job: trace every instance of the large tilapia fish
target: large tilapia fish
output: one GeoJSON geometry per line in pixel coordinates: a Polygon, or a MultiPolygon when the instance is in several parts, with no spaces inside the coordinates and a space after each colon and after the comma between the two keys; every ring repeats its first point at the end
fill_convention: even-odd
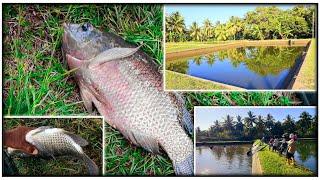
{"type": "Polygon", "coordinates": [[[54,128],[46,126],[43,126],[30,131],[26,135],[26,141],[35,146],[39,152],[39,156],[47,157],[66,156],[70,155],[78,158],[84,161],[86,164],[90,175],[99,175],[99,170],[97,166],[83,151],[82,146],[86,146],[88,143],[87,141],[79,136],[59,128],[54,128]]]}
{"type": "Polygon", "coordinates": [[[193,130],[193,124],[191,120],[190,115],[186,109],[183,98],[178,94],[174,93],[164,92],[162,88],[162,77],[152,59],[136,47],[128,44],[121,38],[112,33],[103,33],[98,30],[88,23],[82,25],[76,24],[64,24],[63,49],[68,64],[71,69],[75,69],[75,77],[79,86],[82,98],[85,106],[88,111],[92,111],[93,105],[96,107],[100,114],[104,116],[108,124],[117,129],[128,139],[136,145],[144,147],[147,150],[158,154],[160,146],[165,151],[173,162],[175,173],[178,175],[193,175],[193,143],[185,131],[185,129],[191,134],[193,130]]]}

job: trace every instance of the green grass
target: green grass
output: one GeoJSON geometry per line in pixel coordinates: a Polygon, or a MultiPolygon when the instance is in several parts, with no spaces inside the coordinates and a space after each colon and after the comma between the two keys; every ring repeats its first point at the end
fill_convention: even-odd
{"type": "MultiPolygon", "coordinates": [[[[100,173],[102,173],[102,131],[103,127],[102,119],[79,119],[81,118],[73,119],[69,118],[63,119],[31,119],[9,118],[4,118],[4,130],[12,129],[20,125],[31,127],[50,126],[58,128],[62,128],[68,131],[78,135],[87,140],[90,144],[83,148],[84,152],[97,164],[100,170],[100,173]]],[[[20,175],[36,176],[43,175],[58,175],[62,176],[83,175],[87,175],[87,170],[85,164],[80,160],[73,158],[69,156],[60,157],[56,157],[56,159],[45,159],[29,157],[30,158],[24,158],[16,156],[13,156],[13,160],[18,170],[20,175]]]]}
{"type": "Polygon", "coordinates": [[[272,152],[269,148],[265,148],[257,153],[260,161],[263,173],[263,175],[272,176],[314,176],[315,174],[311,171],[301,166],[295,165],[288,165],[284,156],[280,156],[277,152],[272,152]]]}
{"type": "Polygon", "coordinates": [[[166,53],[169,53],[182,51],[194,49],[204,48],[213,47],[217,45],[218,44],[230,42],[233,42],[231,41],[210,41],[208,42],[166,42],[166,53]]]}
{"type": "Polygon", "coordinates": [[[317,50],[316,39],[312,39],[311,42],[310,47],[308,51],[306,56],[305,61],[302,66],[299,73],[297,78],[293,87],[293,89],[302,89],[315,90],[316,88],[316,70],[317,60],[316,56],[317,50]]]}
{"type": "Polygon", "coordinates": [[[215,90],[224,89],[228,89],[228,87],[223,86],[206,81],[190,77],[187,76],[182,74],[171,71],[166,70],[165,73],[166,73],[165,78],[166,76],[166,80],[165,82],[167,91],[168,90],[211,90],[209,89],[215,90]]]}

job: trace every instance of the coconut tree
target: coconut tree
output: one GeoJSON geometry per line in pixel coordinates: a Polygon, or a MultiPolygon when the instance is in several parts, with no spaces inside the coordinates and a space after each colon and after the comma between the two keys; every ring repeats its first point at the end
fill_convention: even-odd
{"type": "Polygon", "coordinates": [[[214,33],[213,28],[211,21],[209,19],[205,19],[203,29],[203,39],[206,40],[213,38],[213,31],[214,33]]]}
{"type": "Polygon", "coordinates": [[[223,127],[227,134],[229,138],[232,137],[233,130],[234,130],[233,126],[234,124],[233,119],[234,118],[229,115],[227,115],[223,125],[223,127]]]}
{"type": "Polygon", "coordinates": [[[166,17],[166,31],[168,35],[169,41],[181,41],[183,38],[185,30],[185,26],[184,19],[178,11],[170,15],[171,16],[166,17]]]}
{"type": "Polygon", "coordinates": [[[271,135],[271,130],[273,129],[275,121],[274,123],[274,117],[269,113],[268,115],[267,113],[265,125],[267,132],[268,130],[269,135],[271,135]]]}
{"type": "Polygon", "coordinates": [[[265,127],[265,123],[263,118],[260,114],[257,118],[256,126],[258,135],[258,137],[262,137],[263,133],[264,135],[265,127]]]}
{"type": "Polygon", "coordinates": [[[305,111],[300,114],[299,119],[296,124],[297,128],[297,130],[300,136],[305,136],[306,134],[306,133],[311,126],[312,124],[312,120],[313,120],[311,115],[307,112],[305,111]]]}
{"type": "Polygon", "coordinates": [[[226,25],[220,24],[218,25],[217,25],[214,31],[215,38],[219,41],[223,41],[227,40],[228,36],[226,27],[224,26],[226,25]]]}
{"type": "Polygon", "coordinates": [[[250,111],[247,113],[248,115],[244,120],[248,133],[249,137],[252,138],[253,138],[254,130],[255,132],[254,127],[255,122],[256,124],[257,117],[254,115],[253,115],[252,111],[250,111]]]}
{"type": "Polygon", "coordinates": [[[238,137],[242,137],[243,135],[244,126],[242,122],[242,117],[238,115],[239,116],[236,116],[237,121],[235,125],[235,130],[238,137]]]}
{"type": "Polygon", "coordinates": [[[192,39],[192,40],[196,40],[197,41],[201,40],[201,30],[197,23],[195,22],[193,22],[190,28],[190,35],[192,39]]]}
{"type": "Polygon", "coordinates": [[[292,116],[291,115],[287,115],[282,124],[282,129],[283,129],[285,133],[291,133],[295,132],[296,129],[294,121],[292,116]]]}

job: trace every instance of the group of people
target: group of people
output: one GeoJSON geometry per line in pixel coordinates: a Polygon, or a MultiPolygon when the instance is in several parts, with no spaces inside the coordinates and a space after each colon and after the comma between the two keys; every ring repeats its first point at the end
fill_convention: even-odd
{"type": "Polygon", "coordinates": [[[283,138],[278,138],[277,136],[271,137],[268,143],[269,146],[269,150],[271,150],[285,155],[287,159],[287,163],[290,165],[291,164],[295,164],[294,158],[294,154],[296,150],[296,146],[297,136],[296,134],[290,134],[289,136],[286,134],[285,134],[281,137],[283,138]]]}

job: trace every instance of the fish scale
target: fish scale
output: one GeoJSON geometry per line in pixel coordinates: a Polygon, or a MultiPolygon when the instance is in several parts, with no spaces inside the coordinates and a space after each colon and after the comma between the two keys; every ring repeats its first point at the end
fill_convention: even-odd
{"type": "Polygon", "coordinates": [[[84,82],[80,84],[80,91],[82,92],[86,89],[85,93],[80,93],[87,108],[93,103],[99,112],[111,126],[117,129],[128,139],[135,144],[155,153],[159,152],[160,147],[166,152],[172,161],[176,174],[181,175],[193,175],[193,143],[183,127],[187,127],[188,131],[192,133],[193,125],[189,113],[186,109],[183,99],[176,93],[164,92],[162,86],[162,76],[153,62],[151,58],[135,47],[128,44],[121,38],[111,33],[102,33],[97,29],[90,27],[91,30],[83,30],[79,24],[64,24],[64,30],[63,47],[70,68],[78,68],[75,75],[77,82],[84,82]],[[92,37],[96,38],[89,41],[84,41],[85,37],[92,37]],[[96,64],[91,67],[90,64],[96,64]]]}

